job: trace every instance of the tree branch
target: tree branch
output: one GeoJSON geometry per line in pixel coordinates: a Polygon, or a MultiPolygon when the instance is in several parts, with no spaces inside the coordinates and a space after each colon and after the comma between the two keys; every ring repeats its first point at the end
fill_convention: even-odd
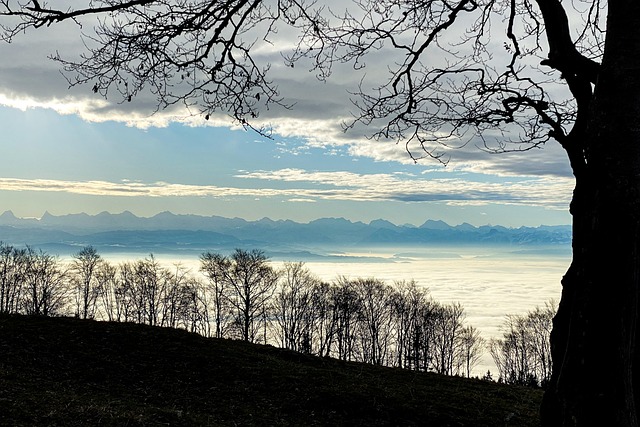
{"type": "Polygon", "coordinates": [[[568,18],[565,10],[559,0],[536,0],[541,12],[545,25],[545,29],[549,46],[548,58],[540,63],[560,71],[565,76],[575,76],[586,80],[592,84],[596,83],[600,65],[595,61],[580,54],[576,48],[571,36],[568,18]]]}

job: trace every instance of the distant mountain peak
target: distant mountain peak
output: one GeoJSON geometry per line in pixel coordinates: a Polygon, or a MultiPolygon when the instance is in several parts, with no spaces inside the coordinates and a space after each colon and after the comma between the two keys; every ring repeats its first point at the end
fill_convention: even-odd
{"type": "Polygon", "coordinates": [[[308,224],[332,223],[347,223],[352,224],[353,222],[344,218],[345,217],[327,217],[325,218],[320,218],[312,221],[308,224]]]}
{"type": "Polygon", "coordinates": [[[445,222],[441,220],[432,220],[430,219],[426,221],[419,227],[424,229],[439,230],[448,230],[452,228],[450,225],[445,222]]]}
{"type": "Polygon", "coordinates": [[[454,227],[456,230],[463,231],[474,231],[478,228],[466,222],[463,223],[458,225],[454,227]]]}
{"type": "Polygon", "coordinates": [[[11,210],[8,210],[4,212],[0,216],[3,220],[12,220],[17,219],[17,218],[11,210]]]}
{"type": "Polygon", "coordinates": [[[153,218],[158,218],[170,217],[174,217],[178,216],[169,211],[163,211],[153,216],[153,218]]]}
{"type": "Polygon", "coordinates": [[[388,220],[380,219],[375,219],[377,220],[373,220],[369,223],[369,227],[370,226],[378,228],[391,229],[395,229],[397,226],[389,221],[388,220]]]}

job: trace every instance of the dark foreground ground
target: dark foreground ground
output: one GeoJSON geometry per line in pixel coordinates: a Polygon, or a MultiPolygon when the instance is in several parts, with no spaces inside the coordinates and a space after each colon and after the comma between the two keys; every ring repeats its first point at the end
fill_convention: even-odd
{"type": "Polygon", "coordinates": [[[538,426],[538,409],[542,395],[542,391],[475,380],[470,380],[312,357],[266,346],[252,345],[236,341],[208,339],[182,331],[131,324],[96,322],[65,318],[42,318],[22,316],[0,316],[0,425],[123,426],[240,426],[315,425],[374,426],[379,425],[418,426],[538,426]]]}

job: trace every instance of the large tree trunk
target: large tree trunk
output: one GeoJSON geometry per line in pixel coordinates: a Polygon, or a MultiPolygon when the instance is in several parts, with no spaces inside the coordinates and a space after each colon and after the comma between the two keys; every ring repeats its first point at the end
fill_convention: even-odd
{"type": "Polygon", "coordinates": [[[636,344],[640,275],[640,33],[640,2],[632,0],[611,0],[609,6],[607,42],[589,116],[588,131],[584,141],[586,166],[576,177],[576,187],[571,208],[573,219],[573,262],[562,282],[563,292],[552,335],[553,375],[543,403],[543,425],[548,426],[638,426],[639,384],[636,344]]]}

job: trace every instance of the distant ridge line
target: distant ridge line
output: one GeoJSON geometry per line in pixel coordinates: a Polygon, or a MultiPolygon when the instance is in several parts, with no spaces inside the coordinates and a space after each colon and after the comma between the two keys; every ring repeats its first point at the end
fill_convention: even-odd
{"type": "Polygon", "coordinates": [[[218,216],[180,215],[162,212],[152,217],[138,217],[127,211],[117,214],[102,212],[96,215],[89,215],[85,213],[56,216],[46,212],[40,219],[16,217],[10,210],[0,214],[0,242],[16,245],[31,245],[58,253],[73,253],[83,246],[91,245],[104,252],[124,251],[163,253],[196,253],[208,250],[226,251],[241,247],[261,248],[271,254],[304,253],[312,256],[331,253],[340,248],[395,246],[470,245],[550,246],[565,248],[570,246],[572,234],[570,225],[511,228],[487,225],[478,227],[466,223],[452,226],[441,220],[428,220],[418,227],[411,225],[396,225],[384,219],[373,220],[368,224],[343,218],[321,218],[304,224],[289,220],[272,220],[268,218],[252,221],[239,218],[226,218],[218,216]]]}
{"type": "Polygon", "coordinates": [[[513,228],[498,225],[494,226],[490,225],[476,226],[466,223],[452,226],[444,221],[428,219],[422,224],[418,226],[411,224],[397,225],[385,219],[376,219],[366,223],[359,221],[353,221],[340,217],[328,217],[320,218],[307,222],[298,222],[291,220],[273,220],[267,217],[257,220],[248,220],[237,217],[231,218],[214,215],[208,216],[193,214],[175,214],[165,210],[150,217],[140,217],[127,210],[116,214],[105,211],[92,215],[85,213],[66,214],[57,216],[45,211],[41,218],[17,218],[11,210],[6,210],[0,216],[0,225],[49,227],[58,226],[95,229],[101,227],[106,227],[111,230],[115,226],[137,229],[141,226],[153,226],[158,230],[157,226],[170,226],[165,229],[174,229],[180,225],[188,225],[193,226],[218,227],[229,224],[259,224],[264,225],[291,224],[304,225],[335,224],[361,226],[369,226],[379,228],[407,228],[412,229],[416,228],[442,230],[455,229],[468,231],[484,229],[488,227],[514,230],[519,229],[563,229],[570,228],[570,225],[564,225],[529,227],[525,226],[513,228]]]}

